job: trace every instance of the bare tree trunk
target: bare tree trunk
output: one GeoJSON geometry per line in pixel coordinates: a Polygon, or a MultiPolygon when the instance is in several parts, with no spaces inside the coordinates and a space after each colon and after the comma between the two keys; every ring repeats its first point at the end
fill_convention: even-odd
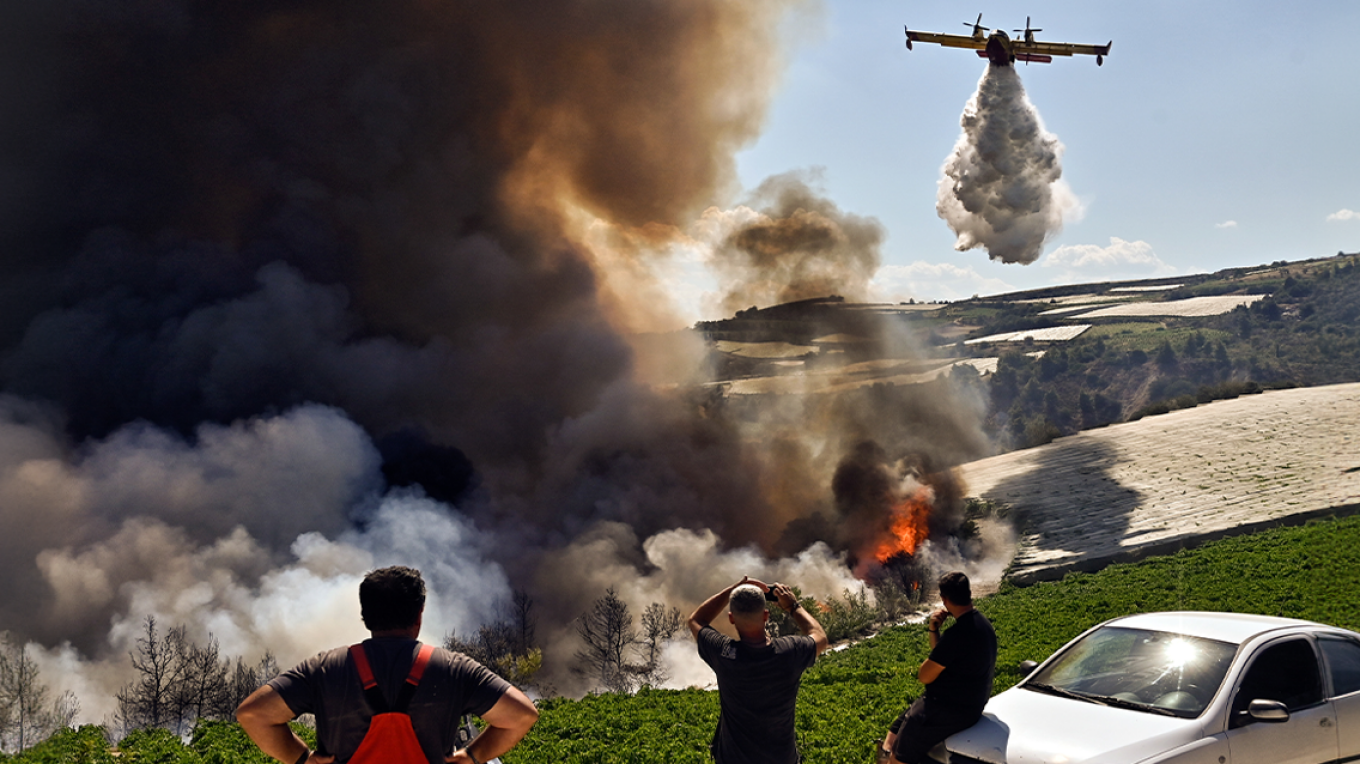
{"type": "Polygon", "coordinates": [[[139,678],[118,692],[119,715],[126,731],[139,728],[158,727],[175,730],[182,718],[182,709],[177,709],[177,696],[182,690],[181,684],[185,671],[185,627],[170,628],[163,637],[158,633],[154,616],[146,616],[143,636],[136,641],[137,649],[130,653],[133,667],[138,671],[139,678]]]}
{"type": "Polygon", "coordinates": [[[639,668],[639,678],[642,684],[654,687],[663,683],[669,678],[664,668],[660,663],[660,654],[665,642],[669,640],[680,628],[682,621],[682,615],[678,608],[672,607],[668,609],[661,603],[652,603],[645,609],[641,619],[642,627],[640,639],[644,662],[639,668]]]}
{"type": "Polygon", "coordinates": [[[531,611],[535,600],[524,590],[514,590],[512,604],[512,619],[516,632],[517,643],[515,647],[516,654],[528,654],[535,646],[535,623],[531,611]]]}
{"type": "MultiPolygon", "coordinates": [[[[218,718],[231,719],[238,705],[253,692],[279,673],[277,663],[272,653],[267,652],[255,666],[248,666],[241,657],[237,657],[230,673],[230,679],[226,680],[227,690],[224,694],[218,718]]],[[[222,671],[227,672],[225,663],[222,671]]]]}
{"type": "Polygon", "coordinates": [[[75,703],[73,694],[65,693],[53,706],[48,705],[48,687],[41,682],[37,664],[25,654],[24,646],[13,641],[6,634],[0,646],[0,745],[16,752],[21,752],[44,739],[59,726],[69,723],[69,718],[62,718],[64,706],[75,703]]]}
{"type": "MultiPolygon", "coordinates": [[[[176,711],[181,724],[195,724],[199,719],[213,718],[224,704],[223,698],[228,694],[227,683],[227,665],[219,660],[219,643],[210,633],[206,647],[185,643],[181,657],[183,671],[176,694],[176,711]]],[[[179,733],[183,734],[184,730],[180,728],[179,733]]]]}
{"type": "Polygon", "coordinates": [[[628,669],[627,654],[637,642],[637,636],[627,604],[620,599],[611,587],[603,597],[594,602],[591,609],[576,620],[576,628],[586,646],[575,654],[582,670],[596,676],[606,689],[617,692],[628,692],[635,688],[635,675],[628,669]]]}

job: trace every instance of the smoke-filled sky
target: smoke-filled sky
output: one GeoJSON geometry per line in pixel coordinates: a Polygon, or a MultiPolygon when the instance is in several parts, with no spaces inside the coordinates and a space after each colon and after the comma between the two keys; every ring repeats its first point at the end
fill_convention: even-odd
{"type": "MultiPolygon", "coordinates": [[[[97,721],[127,670],[125,656],[146,614],[216,636],[231,655],[272,650],[285,662],[360,635],[354,586],[367,568],[398,562],[422,567],[434,592],[426,639],[493,620],[515,586],[538,596],[548,664],[561,672],[575,649],[569,623],[611,584],[639,611],[654,600],[685,608],[745,574],[788,580],[821,597],[849,587],[909,496],[934,495],[929,555],[941,565],[997,561],[996,549],[962,550],[950,541],[962,492],[948,468],[987,453],[980,400],[966,384],[736,402],[688,383],[704,379],[703,356],[691,342],[641,347],[637,333],[727,315],[736,307],[835,293],[851,299],[956,297],[1028,283],[1150,275],[1335,252],[1358,207],[1350,171],[1349,100],[1296,85],[1280,68],[1336,81],[1330,51],[1285,43],[1253,68],[1243,46],[1269,33],[1233,17],[1228,36],[1192,13],[1030,9],[1055,38],[1116,44],[1103,70],[1083,59],[1020,71],[1030,101],[1063,146],[1063,179],[1079,202],[1033,266],[993,264],[981,249],[954,253],[955,231],[936,215],[936,191],[985,63],[960,51],[902,49],[901,25],[951,31],[958,11],[807,0],[600,0],[370,3],[328,0],[90,4],[81,0],[21,0],[0,12],[0,554],[0,629],[25,640],[97,721]],[[1320,251],[1263,252],[1284,242],[1333,241],[1320,251]],[[1244,259],[1208,265],[1216,250],[1244,259]]],[[[1330,28],[1292,8],[1251,18],[1313,40],[1330,28]]],[[[878,341],[909,353],[913,342],[881,326],[878,341]]]]}
{"type": "MultiPolygon", "coordinates": [[[[0,629],[27,643],[54,681],[81,696],[86,718],[100,719],[129,670],[126,657],[147,615],[250,659],[269,649],[284,663],[360,635],[355,585],[366,569],[397,562],[422,568],[433,591],[425,638],[465,635],[500,615],[514,587],[535,597],[551,680],[571,692],[572,621],[612,584],[638,612],[653,601],[687,609],[744,574],[791,582],[822,598],[855,586],[904,499],[927,489],[936,503],[927,523],[938,565],[997,563],[994,549],[968,551],[954,543],[962,497],[949,468],[987,453],[977,388],[944,380],[910,389],[733,401],[704,386],[705,356],[694,338],[647,346],[638,332],[672,326],[683,309],[667,281],[697,253],[724,279],[713,305],[840,294],[861,301],[881,260],[882,225],[826,196],[816,172],[789,168],[743,189],[734,155],[759,136],[785,61],[778,30],[815,21],[815,7],[799,0],[387,2],[86,3],[82,0],[31,0],[0,8],[0,137],[0,578],[0,629]]],[[[913,339],[870,315],[862,331],[910,356],[913,339]]]]}
{"type": "Polygon", "coordinates": [[[1360,25],[1360,6],[1352,2],[1281,3],[1171,2],[1123,3],[1040,0],[1024,5],[990,2],[964,5],[936,0],[829,0],[823,26],[794,30],[801,38],[760,140],[738,157],[742,180],[748,187],[791,167],[818,167],[829,196],[848,212],[875,218],[884,226],[883,265],[875,281],[881,298],[956,299],[1060,283],[1165,276],[1360,251],[1360,154],[1351,128],[1360,120],[1360,100],[1353,96],[1350,33],[1360,25]],[[963,34],[980,11],[984,26],[1021,29],[1028,13],[1042,40],[1115,45],[1102,68],[1088,56],[1018,67],[1025,88],[1047,127],[1064,144],[1063,177],[1080,203],[1080,217],[1068,221],[1032,266],[1008,265],[989,260],[984,250],[954,252],[955,235],[936,213],[936,183],[961,131],[960,117],[987,63],[970,52],[923,44],[906,51],[902,28],[963,34]]]}

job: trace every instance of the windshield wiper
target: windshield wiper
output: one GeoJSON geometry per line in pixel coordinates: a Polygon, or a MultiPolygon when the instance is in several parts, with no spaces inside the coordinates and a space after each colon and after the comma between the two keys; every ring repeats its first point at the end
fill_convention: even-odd
{"type": "Polygon", "coordinates": [[[1095,702],[1101,702],[1107,705],[1141,711],[1146,711],[1166,716],[1179,717],[1183,718],[1181,714],[1166,708],[1109,696],[1086,696],[1095,702]]]}
{"type": "Polygon", "coordinates": [[[1024,687],[1066,698],[1083,701],[1100,705],[1154,713],[1160,715],[1184,718],[1181,714],[1173,710],[1165,708],[1108,696],[1084,693],[1070,690],[1043,683],[1032,682],[1024,685],[1024,687]]]}
{"type": "Polygon", "coordinates": [[[1072,699],[1103,705],[1110,705],[1104,699],[1094,696],[1043,683],[1031,682],[1025,684],[1024,687],[1049,694],[1072,699]]]}

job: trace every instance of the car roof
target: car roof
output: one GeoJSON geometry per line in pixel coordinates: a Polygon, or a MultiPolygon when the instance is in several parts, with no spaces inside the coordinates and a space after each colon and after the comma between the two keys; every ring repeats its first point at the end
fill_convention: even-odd
{"type": "Polygon", "coordinates": [[[1242,613],[1179,611],[1140,614],[1114,619],[1105,625],[1176,633],[1239,644],[1259,634],[1277,629],[1304,627],[1320,628],[1321,624],[1303,620],[1242,613]]]}

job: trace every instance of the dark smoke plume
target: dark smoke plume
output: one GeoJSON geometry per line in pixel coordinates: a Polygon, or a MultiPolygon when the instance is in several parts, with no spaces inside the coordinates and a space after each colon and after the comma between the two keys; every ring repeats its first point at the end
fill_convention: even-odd
{"type": "Polygon", "coordinates": [[[1064,215],[1076,208],[1076,201],[1061,178],[1062,143],[1045,130],[1040,117],[1028,99],[1014,66],[988,66],[961,117],[963,132],[945,165],[938,189],[937,211],[957,236],[956,251],[985,247],[991,259],[1009,263],[1033,263],[1042,253],[1044,243],[1061,231],[1064,215]]]}
{"type": "MultiPolygon", "coordinates": [[[[642,383],[624,327],[651,309],[656,289],[619,289],[621,270],[643,274],[653,251],[734,189],[733,152],[756,134],[779,66],[774,31],[795,0],[605,0],[358,3],[350,0],[115,3],[21,0],[0,6],[0,227],[0,567],[11,592],[0,604],[0,629],[39,644],[49,677],[60,676],[95,721],[126,675],[125,659],[145,615],[217,636],[225,654],[275,653],[284,663],[362,634],[354,592],[366,569],[400,562],[422,568],[432,584],[426,638],[492,621],[516,586],[542,597],[549,662],[562,667],[574,649],[563,628],[611,583],[640,611],[650,600],[688,606],[745,573],[803,582],[806,591],[836,593],[851,583],[843,538],[813,531],[837,516],[829,485],[842,455],[864,439],[891,445],[890,459],[940,443],[947,464],[984,451],[975,401],[942,387],[910,405],[866,395],[742,404],[703,388],[663,389],[642,383]]],[[[875,265],[882,230],[783,178],[760,190],[761,213],[730,244],[746,261],[743,284],[792,284],[779,300],[829,287],[852,295],[875,265]]]]}
{"type": "Polygon", "coordinates": [[[714,255],[714,269],[725,289],[720,306],[726,316],[752,305],[764,306],[836,294],[852,300],[864,300],[869,282],[881,263],[879,248],[886,233],[877,220],[843,212],[833,202],[818,195],[798,173],[790,173],[767,179],[754,193],[748,205],[755,210],[722,241],[714,255]]]}
{"type": "Polygon", "coordinates": [[[740,465],[740,444],[722,426],[688,418],[689,403],[664,400],[631,382],[631,353],[599,288],[603,274],[584,233],[593,219],[626,229],[684,225],[734,186],[733,151],[756,135],[779,65],[773,34],[790,2],[394,2],[85,3],[78,0],[19,1],[0,9],[0,92],[4,97],[0,215],[7,245],[0,266],[0,379],[6,398],[0,471],[7,580],[16,583],[0,628],[93,655],[125,655],[126,627],[148,612],[216,632],[226,649],[292,652],[316,648],[271,626],[267,611],[285,596],[328,603],[318,590],[346,590],[363,565],[413,549],[400,539],[417,516],[465,562],[451,567],[414,546],[448,596],[444,627],[474,627],[506,592],[505,573],[487,558],[500,526],[526,530],[507,545],[563,544],[597,521],[615,518],[647,531],[681,524],[740,529],[734,507],[759,506],[753,490],[713,464],[740,465]],[[655,506],[628,492],[651,472],[672,503],[655,506]],[[460,510],[420,498],[419,478],[442,465],[452,477],[428,488],[460,510]],[[654,421],[630,421],[613,445],[601,443],[627,414],[654,421]]]}

